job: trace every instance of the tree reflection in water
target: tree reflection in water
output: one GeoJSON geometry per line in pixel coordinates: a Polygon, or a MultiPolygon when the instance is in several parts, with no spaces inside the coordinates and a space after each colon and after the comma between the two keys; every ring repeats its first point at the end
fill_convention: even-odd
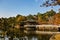
{"type": "Polygon", "coordinates": [[[46,34],[34,34],[36,33],[33,34],[29,33],[31,34],[26,33],[28,34],[22,32],[22,34],[20,34],[20,38],[23,37],[27,37],[28,40],[49,40],[52,35],[46,34]]]}
{"type": "Polygon", "coordinates": [[[31,34],[27,33],[24,33],[24,31],[19,31],[21,32],[17,35],[19,36],[16,36],[17,38],[27,40],[49,40],[52,35],[46,34],[37,34],[33,32],[33,34],[29,33],[31,34]]]}

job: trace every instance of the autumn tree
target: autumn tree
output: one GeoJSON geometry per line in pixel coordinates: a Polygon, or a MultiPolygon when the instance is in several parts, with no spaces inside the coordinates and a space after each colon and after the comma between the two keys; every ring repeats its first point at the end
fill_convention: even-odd
{"type": "Polygon", "coordinates": [[[60,25],[60,13],[58,13],[54,15],[53,17],[54,21],[53,19],[53,24],[58,25],[60,25]]]}
{"type": "Polygon", "coordinates": [[[16,22],[20,22],[26,20],[26,17],[21,15],[17,15],[16,18],[16,22]]]}
{"type": "Polygon", "coordinates": [[[40,25],[41,23],[43,20],[42,21],[43,17],[43,14],[42,14],[38,12],[37,14],[38,20],[37,20],[40,25]]]}

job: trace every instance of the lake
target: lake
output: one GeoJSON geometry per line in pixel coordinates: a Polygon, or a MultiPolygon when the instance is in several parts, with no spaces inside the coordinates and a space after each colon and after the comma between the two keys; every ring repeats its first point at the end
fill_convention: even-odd
{"type": "MultiPolygon", "coordinates": [[[[50,34],[36,34],[36,32],[34,31],[29,31],[26,33],[23,31],[21,31],[20,33],[20,37],[18,34],[19,37],[13,38],[13,40],[49,40],[52,35],[50,34]]],[[[4,40],[4,38],[1,38],[0,39],[0,40],[4,40]]],[[[6,39],[8,40],[6,37],[5,38],[6,39]]],[[[11,38],[10,40],[12,40],[11,38]]]]}

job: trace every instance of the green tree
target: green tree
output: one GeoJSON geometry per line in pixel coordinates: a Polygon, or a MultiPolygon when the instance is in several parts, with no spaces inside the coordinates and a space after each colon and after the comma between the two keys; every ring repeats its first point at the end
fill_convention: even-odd
{"type": "Polygon", "coordinates": [[[20,23],[21,21],[25,21],[26,19],[26,17],[18,14],[16,17],[16,22],[20,23]]]}
{"type": "Polygon", "coordinates": [[[34,16],[30,14],[27,16],[27,20],[35,19],[32,17],[34,16]]]}

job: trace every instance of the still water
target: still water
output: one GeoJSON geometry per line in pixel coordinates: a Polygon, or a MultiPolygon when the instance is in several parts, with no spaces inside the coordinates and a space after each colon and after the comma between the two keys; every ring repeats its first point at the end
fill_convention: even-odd
{"type": "MultiPolygon", "coordinates": [[[[26,33],[21,31],[20,33],[20,37],[18,34],[19,37],[13,38],[13,40],[49,40],[52,35],[46,34],[37,34],[33,31],[29,33],[26,33]]],[[[2,38],[0,38],[0,40],[8,40],[10,39],[5,39],[6,37],[2,38]]],[[[12,40],[11,38],[10,40],[12,40]]],[[[8,38],[8,37],[7,36],[7,38],[8,38]]]]}
{"type": "MultiPolygon", "coordinates": [[[[20,36],[22,37],[22,36],[27,38],[29,40],[49,40],[52,35],[53,34],[38,34],[40,33],[36,34],[36,31],[27,31],[27,33],[23,32],[24,33],[20,36]]],[[[22,33],[22,32],[21,31],[21,33],[22,33]]]]}

